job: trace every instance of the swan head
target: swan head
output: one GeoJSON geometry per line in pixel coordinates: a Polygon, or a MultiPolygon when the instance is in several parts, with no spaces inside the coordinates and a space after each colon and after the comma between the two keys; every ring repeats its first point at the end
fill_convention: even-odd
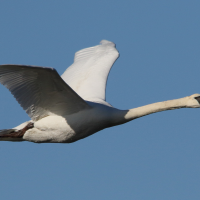
{"type": "Polygon", "coordinates": [[[192,95],[187,97],[188,99],[187,103],[187,107],[192,108],[196,108],[200,107],[200,94],[194,94],[192,95]]]}

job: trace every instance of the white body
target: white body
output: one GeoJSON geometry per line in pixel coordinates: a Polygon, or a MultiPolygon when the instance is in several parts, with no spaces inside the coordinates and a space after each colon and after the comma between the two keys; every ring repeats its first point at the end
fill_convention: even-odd
{"type": "Polygon", "coordinates": [[[125,123],[134,119],[153,113],[168,110],[182,108],[199,108],[200,94],[196,94],[179,99],[156,103],[128,110],[118,110],[105,101],[105,91],[108,74],[113,64],[119,55],[114,43],[104,40],[99,45],[78,51],[75,55],[74,63],[65,71],[61,78],[55,70],[51,68],[34,67],[19,65],[0,65],[0,82],[8,88],[30,117],[34,126],[24,129],[29,122],[26,122],[13,129],[5,130],[0,133],[0,140],[15,141],[28,141],[40,143],[44,142],[67,143],[73,142],[86,137],[105,128],[125,123]],[[24,137],[12,135],[25,129],[24,137]]]}
{"type": "MultiPolygon", "coordinates": [[[[86,137],[94,133],[103,129],[115,125],[115,117],[118,112],[118,110],[114,108],[106,106],[101,104],[91,103],[93,106],[93,108],[83,111],[67,116],[49,116],[42,119],[34,123],[34,127],[26,132],[23,138],[25,140],[35,142],[57,142],[68,143],[73,142],[86,137]]],[[[119,111],[122,115],[127,111],[119,111]]]]}
{"type": "MultiPolygon", "coordinates": [[[[50,116],[43,118],[35,123],[33,128],[29,130],[24,134],[23,139],[27,141],[35,142],[39,143],[42,142],[65,143],[70,143],[82,139],[95,133],[105,128],[111,127],[117,125],[122,124],[137,118],[150,114],[161,111],[182,108],[196,108],[200,107],[199,102],[193,97],[199,97],[200,94],[195,94],[190,96],[179,99],[156,103],[128,110],[119,110],[112,107],[96,103],[88,102],[93,108],[67,116],[50,116]]],[[[20,129],[25,126],[23,123],[20,127],[16,127],[16,129],[20,129]]]]}

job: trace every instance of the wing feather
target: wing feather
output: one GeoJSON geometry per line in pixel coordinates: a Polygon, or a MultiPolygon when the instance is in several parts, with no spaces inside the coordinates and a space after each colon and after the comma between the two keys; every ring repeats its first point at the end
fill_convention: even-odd
{"type": "Polygon", "coordinates": [[[64,82],[55,69],[51,68],[39,67],[34,66],[16,65],[0,65],[0,83],[7,87],[22,107],[32,119],[32,120],[36,121],[46,116],[51,115],[68,115],[82,110],[91,107],[79,96],[64,82]]]}
{"type": "Polygon", "coordinates": [[[102,40],[99,45],[81,50],[76,52],[73,64],[66,70],[62,76],[61,76],[66,83],[79,95],[84,99],[89,101],[98,102],[105,101],[105,94],[106,84],[109,72],[112,66],[116,60],[119,56],[119,54],[115,47],[114,43],[104,40],[102,40]]]}

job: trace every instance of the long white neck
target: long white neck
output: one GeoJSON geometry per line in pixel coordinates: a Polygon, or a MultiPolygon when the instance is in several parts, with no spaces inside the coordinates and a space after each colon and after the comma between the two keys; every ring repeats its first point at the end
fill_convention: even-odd
{"type": "Polygon", "coordinates": [[[135,108],[125,111],[121,112],[121,116],[117,116],[119,117],[118,120],[116,120],[116,124],[125,123],[131,120],[147,115],[154,113],[163,111],[168,110],[170,110],[182,108],[196,108],[200,107],[200,94],[195,94],[193,95],[178,99],[165,101],[163,102],[159,102],[147,105],[141,107],[135,108]],[[121,119],[120,121],[119,119],[120,117],[121,119]]]}

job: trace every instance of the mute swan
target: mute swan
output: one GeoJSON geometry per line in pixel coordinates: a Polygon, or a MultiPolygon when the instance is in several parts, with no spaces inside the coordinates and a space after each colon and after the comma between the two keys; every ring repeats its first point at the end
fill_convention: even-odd
{"type": "Polygon", "coordinates": [[[153,113],[168,110],[182,108],[196,108],[200,107],[200,94],[196,94],[178,99],[155,103],[128,110],[120,110],[113,107],[105,101],[105,91],[108,74],[113,64],[119,56],[114,43],[106,40],[102,40],[99,45],[78,51],[75,55],[74,62],[64,73],[61,78],[55,69],[42,67],[18,65],[0,65],[0,83],[7,87],[32,120],[11,129],[0,130],[0,140],[9,141],[29,141],[39,143],[47,142],[64,143],[68,143],[77,141],[105,128],[125,123],[134,119],[153,113]]]}

